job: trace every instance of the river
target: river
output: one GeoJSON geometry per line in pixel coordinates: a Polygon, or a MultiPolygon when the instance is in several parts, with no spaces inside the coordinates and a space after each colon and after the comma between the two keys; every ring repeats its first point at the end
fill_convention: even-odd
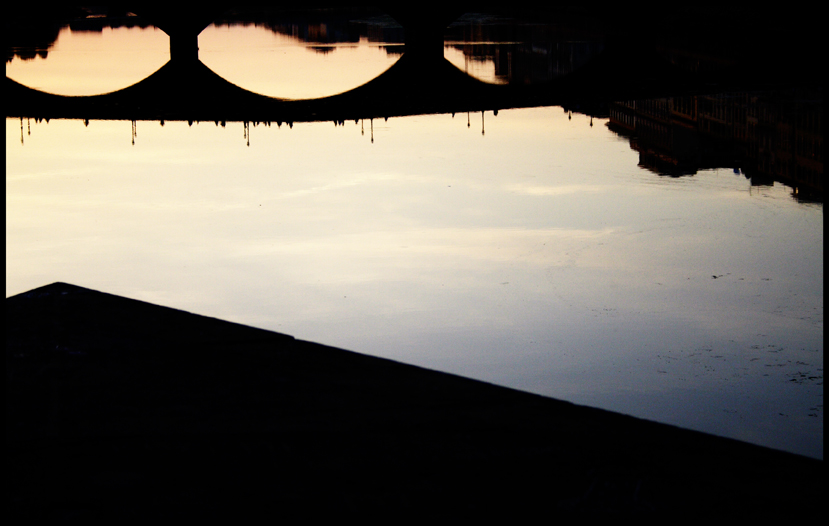
{"type": "MultiPolygon", "coordinates": [[[[559,106],[325,123],[264,124],[6,119],[6,296],[59,281],[285,333],[300,338],[823,459],[823,202],[801,198],[789,184],[752,177],[736,166],[660,169],[641,140],[621,131],[606,114],[586,114],[559,106]]],[[[400,56],[399,43],[363,39],[347,44],[315,44],[256,25],[213,26],[200,36],[200,59],[238,85],[272,96],[308,99],[347,90],[380,74],[400,56]],[[282,57],[316,73],[264,79],[262,64],[282,57]]],[[[125,27],[92,32],[63,30],[46,58],[7,61],[7,76],[31,87],[69,95],[103,93],[136,82],[166,62],[166,36],[155,28],[125,27]],[[105,62],[122,49],[143,50],[123,77],[105,62]]],[[[447,58],[488,81],[499,82],[495,59],[459,55],[463,42],[447,45],[447,58]]]]}

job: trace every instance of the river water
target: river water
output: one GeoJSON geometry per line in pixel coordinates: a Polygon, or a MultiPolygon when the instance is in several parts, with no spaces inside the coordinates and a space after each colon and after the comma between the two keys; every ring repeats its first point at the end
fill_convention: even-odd
{"type": "MultiPolygon", "coordinates": [[[[823,458],[823,204],[796,198],[792,188],[779,182],[756,183],[734,167],[702,169],[682,176],[667,176],[647,165],[636,142],[609,125],[609,118],[549,107],[466,114],[429,115],[343,123],[296,123],[292,126],[199,123],[6,119],[6,296],[60,281],[289,334],[300,338],[815,457],[823,458]]],[[[321,47],[256,26],[211,26],[200,36],[200,57],[205,64],[252,91],[289,98],[317,97],[349,89],[386,70],[401,54],[395,43],[363,41],[321,47]],[[311,69],[339,68],[353,76],[338,85],[310,72],[301,83],[265,77],[255,63],[277,56],[311,69]],[[245,53],[230,54],[234,41],[245,53]],[[240,54],[254,65],[240,67],[240,54]]],[[[7,76],[42,90],[75,95],[106,92],[142,79],[167,61],[166,36],[157,29],[135,27],[86,32],[64,30],[46,59],[7,61],[7,76]],[[114,73],[106,54],[121,47],[145,50],[126,77],[97,81],[96,70],[114,73]]],[[[447,59],[485,79],[501,83],[494,60],[459,58],[458,47],[447,46],[447,59]]]]}

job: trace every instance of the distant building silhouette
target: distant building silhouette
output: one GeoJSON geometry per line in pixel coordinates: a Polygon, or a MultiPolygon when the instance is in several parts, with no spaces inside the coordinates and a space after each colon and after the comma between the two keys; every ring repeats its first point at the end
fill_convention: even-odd
{"type": "Polygon", "coordinates": [[[621,135],[631,136],[631,147],[640,153],[640,165],[659,174],[677,176],[694,174],[700,169],[715,167],[739,168],[754,184],[768,184],[779,181],[794,188],[797,195],[805,199],[822,199],[823,179],[822,92],[811,90],[787,90],[770,93],[732,93],[679,97],[611,103],[609,107],[609,127],[621,135]]]}

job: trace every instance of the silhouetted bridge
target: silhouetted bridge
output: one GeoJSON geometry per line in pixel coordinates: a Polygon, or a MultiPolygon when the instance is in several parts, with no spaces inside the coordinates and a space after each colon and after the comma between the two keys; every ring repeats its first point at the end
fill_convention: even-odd
{"type": "Polygon", "coordinates": [[[222,11],[206,9],[200,13],[171,11],[140,7],[134,11],[146,16],[170,36],[170,61],[156,72],[140,82],[112,93],[90,96],[60,96],[34,90],[6,78],[6,117],[148,120],[279,122],[338,121],[422,114],[493,110],[524,107],[583,104],[660,96],[734,87],[735,78],[707,79],[703,81],[672,65],[652,47],[634,39],[612,38],[605,42],[604,51],[583,67],[564,77],[536,85],[494,85],[474,79],[455,67],[443,57],[443,31],[463,10],[432,10],[425,14],[413,9],[389,10],[404,27],[406,38],[403,57],[383,74],[361,86],[334,96],[304,100],[284,100],[257,94],[230,83],[213,72],[198,59],[198,35],[222,11]]]}

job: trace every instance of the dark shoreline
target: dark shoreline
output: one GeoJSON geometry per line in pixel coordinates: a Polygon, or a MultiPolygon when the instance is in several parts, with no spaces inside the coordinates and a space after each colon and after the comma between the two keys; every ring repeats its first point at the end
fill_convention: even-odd
{"type": "Polygon", "coordinates": [[[11,470],[7,475],[9,514],[15,518],[449,518],[524,519],[636,517],[761,518],[808,516],[822,512],[825,490],[823,461],[518,391],[296,339],[287,336],[56,282],[6,299],[6,443],[11,470]]]}

